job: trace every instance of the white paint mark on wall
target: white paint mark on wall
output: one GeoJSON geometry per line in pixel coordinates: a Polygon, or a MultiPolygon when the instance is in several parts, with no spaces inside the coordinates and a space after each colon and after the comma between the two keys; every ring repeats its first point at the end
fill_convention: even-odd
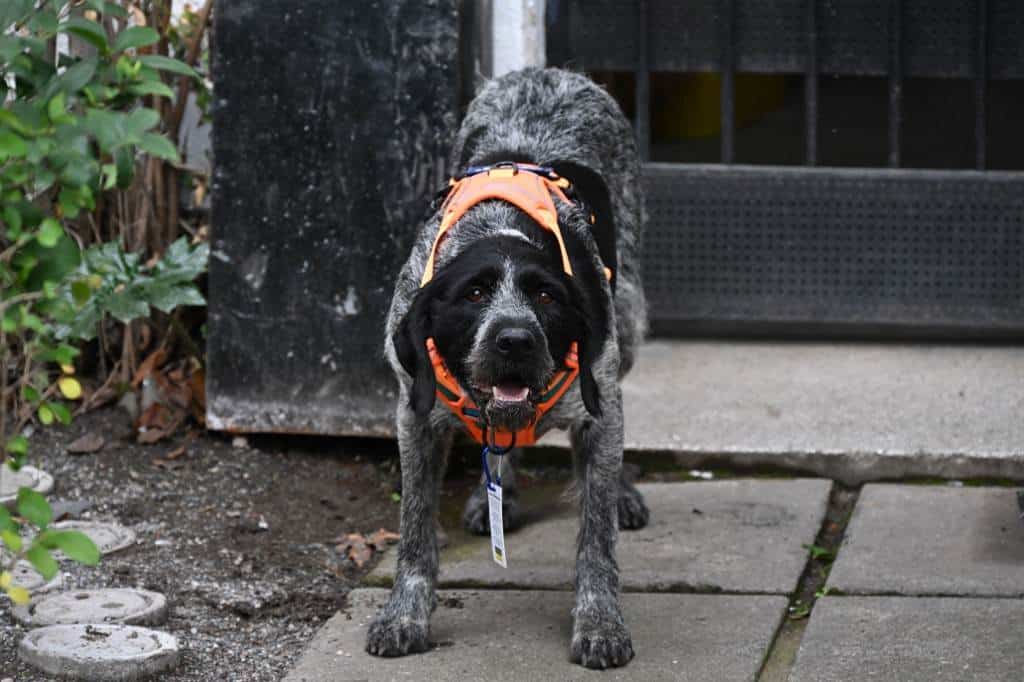
{"type": "Polygon", "coordinates": [[[335,310],[339,317],[347,317],[358,314],[361,310],[361,305],[356,288],[352,285],[348,285],[344,300],[339,301],[340,296],[336,294],[335,299],[336,303],[335,310]]]}

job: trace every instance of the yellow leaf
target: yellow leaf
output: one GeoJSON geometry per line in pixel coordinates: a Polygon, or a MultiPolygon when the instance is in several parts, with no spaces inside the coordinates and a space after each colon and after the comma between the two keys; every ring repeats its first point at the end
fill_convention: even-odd
{"type": "Polygon", "coordinates": [[[75,378],[68,376],[63,376],[58,381],[58,385],[63,396],[70,400],[75,400],[81,397],[82,390],[80,384],[75,378]]]}
{"type": "Polygon", "coordinates": [[[75,374],[75,369],[73,365],[66,364],[62,364],[60,367],[62,371],[66,374],[75,374]]]}
{"type": "Polygon", "coordinates": [[[12,574],[8,571],[0,572],[0,588],[5,590],[12,584],[13,578],[12,574]]]}
{"type": "Polygon", "coordinates": [[[7,588],[7,593],[11,600],[13,602],[17,605],[26,605],[30,600],[30,593],[25,588],[16,586],[7,588]]]}

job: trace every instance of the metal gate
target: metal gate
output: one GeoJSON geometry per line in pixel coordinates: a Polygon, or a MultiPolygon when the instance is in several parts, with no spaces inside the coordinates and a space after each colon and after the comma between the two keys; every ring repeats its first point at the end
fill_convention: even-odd
{"type": "Polygon", "coordinates": [[[645,282],[655,328],[749,333],[1020,337],[1024,332],[1024,163],[1024,3],[1019,0],[548,0],[548,61],[628,83],[617,91],[632,116],[646,167],[649,219],[645,253],[645,282]],[[716,134],[688,145],[663,144],[651,124],[668,106],[658,79],[671,85],[673,74],[716,74],[718,118],[716,134]],[[756,83],[761,76],[786,78],[779,118],[788,122],[783,134],[755,133],[738,124],[738,81],[756,83]],[[851,132],[845,139],[828,122],[835,117],[851,132]],[[782,152],[772,153],[788,135],[796,140],[782,152]]]}

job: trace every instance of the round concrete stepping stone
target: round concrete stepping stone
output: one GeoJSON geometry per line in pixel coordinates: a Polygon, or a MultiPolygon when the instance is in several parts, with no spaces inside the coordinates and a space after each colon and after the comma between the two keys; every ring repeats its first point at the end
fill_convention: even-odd
{"type": "MultiPolygon", "coordinates": [[[[75,530],[84,533],[94,542],[101,553],[105,555],[127,548],[136,542],[136,533],[130,529],[114,523],[84,521],[82,520],[70,520],[53,524],[53,528],[60,530],[75,530]]],[[[57,558],[63,558],[63,554],[58,551],[53,553],[57,558]]]]}
{"type": "Polygon", "coordinates": [[[15,566],[13,573],[13,580],[14,584],[24,587],[33,595],[46,593],[61,587],[63,583],[62,573],[58,572],[56,576],[48,582],[32,566],[28,561],[19,561],[15,566]]]}
{"type": "Polygon", "coordinates": [[[169,634],[132,625],[106,624],[51,625],[30,631],[19,643],[19,655],[23,661],[46,673],[71,679],[105,681],[137,680],[172,668],[178,663],[180,654],[177,639],[169,634]]]}
{"type": "Polygon", "coordinates": [[[0,503],[11,510],[15,510],[18,490],[23,487],[29,487],[44,495],[49,494],[54,489],[54,479],[50,474],[31,466],[24,466],[17,472],[11,470],[4,465],[0,474],[0,503]]]}
{"type": "Polygon", "coordinates": [[[167,621],[167,604],[165,596],[156,592],[126,588],[110,588],[90,590],[74,590],[46,596],[27,605],[14,608],[12,614],[19,623],[31,627],[83,623],[116,623],[138,625],[159,625],[167,621]]]}

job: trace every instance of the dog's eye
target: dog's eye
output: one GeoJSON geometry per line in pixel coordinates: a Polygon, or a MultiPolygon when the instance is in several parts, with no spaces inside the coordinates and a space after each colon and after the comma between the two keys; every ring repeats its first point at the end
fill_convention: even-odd
{"type": "Polygon", "coordinates": [[[466,300],[473,303],[477,303],[481,301],[484,297],[484,290],[480,287],[471,287],[467,292],[465,296],[466,300]]]}
{"type": "Polygon", "coordinates": [[[554,298],[548,291],[541,290],[537,295],[537,299],[539,303],[543,305],[547,305],[554,302],[554,298]]]}

